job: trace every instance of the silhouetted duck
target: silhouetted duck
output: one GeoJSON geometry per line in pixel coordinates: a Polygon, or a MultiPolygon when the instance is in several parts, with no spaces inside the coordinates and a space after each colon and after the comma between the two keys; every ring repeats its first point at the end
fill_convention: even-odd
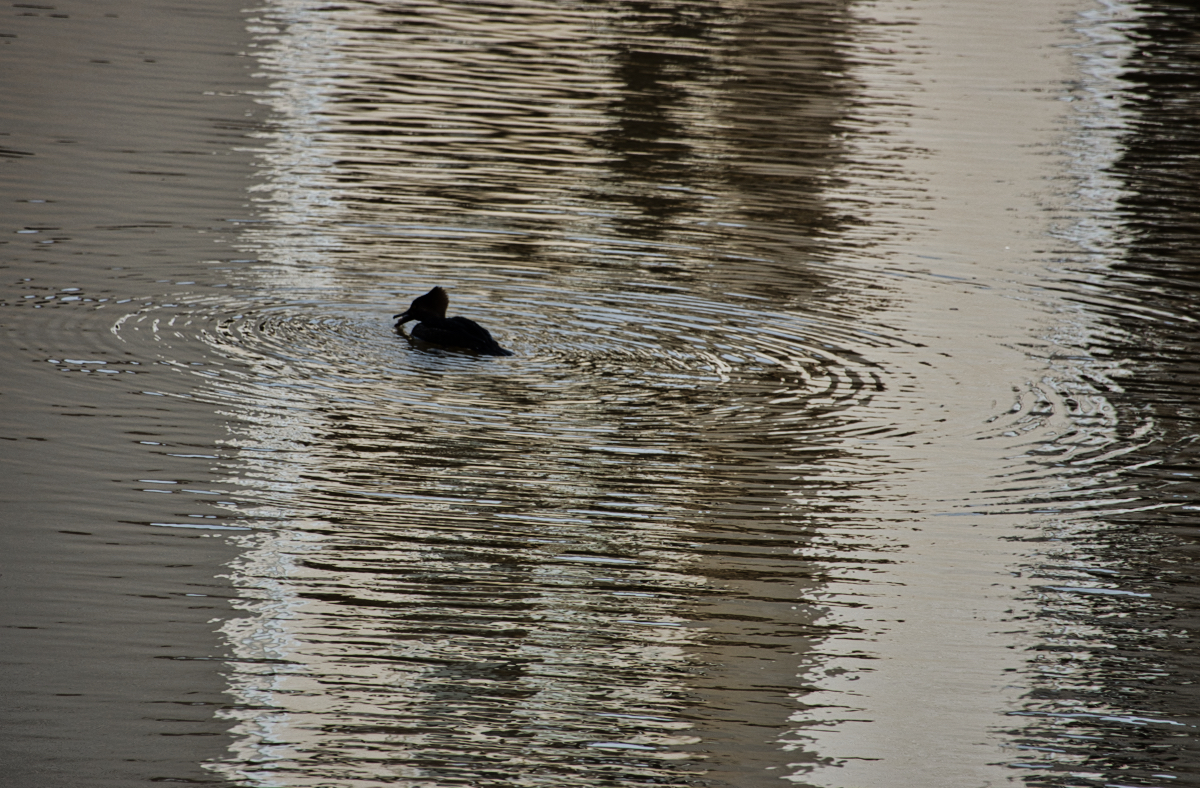
{"type": "Polygon", "coordinates": [[[399,321],[394,325],[397,331],[408,321],[417,320],[418,324],[411,330],[412,336],[423,341],[447,347],[466,349],[484,355],[509,356],[514,354],[498,345],[487,330],[470,319],[458,316],[449,318],[445,316],[449,301],[446,292],[439,286],[414,299],[406,311],[394,316],[399,321]]]}

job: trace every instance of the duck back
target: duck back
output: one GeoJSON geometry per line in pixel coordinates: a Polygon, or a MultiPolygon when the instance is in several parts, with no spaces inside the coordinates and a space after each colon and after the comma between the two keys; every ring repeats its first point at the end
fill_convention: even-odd
{"type": "Polygon", "coordinates": [[[458,316],[454,317],[423,321],[413,328],[412,335],[417,338],[430,343],[450,347],[464,348],[484,355],[509,356],[513,353],[501,347],[486,329],[468,318],[458,316]]]}

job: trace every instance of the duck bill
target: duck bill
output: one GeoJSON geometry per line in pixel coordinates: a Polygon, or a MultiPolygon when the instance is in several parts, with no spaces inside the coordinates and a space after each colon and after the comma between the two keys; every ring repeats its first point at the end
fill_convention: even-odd
{"type": "Polygon", "coordinates": [[[392,316],[396,319],[399,321],[395,324],[398,327],[405,323],[415,319],[410,313],[408,311],[392,316]]]}

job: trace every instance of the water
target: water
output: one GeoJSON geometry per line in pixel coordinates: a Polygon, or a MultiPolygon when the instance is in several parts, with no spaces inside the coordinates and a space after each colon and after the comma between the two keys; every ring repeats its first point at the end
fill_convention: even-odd
{"type": "Polygon", "coordinates": [[[163,781],[242,786],[889,785],[1197,785],[1193,551],[1197,505],[1193,232],[1190,11],[1118,4],[568,4],[396,6],[275,1],[244,11],[216,4],[14,6],[2,56],[23,79],[6,81],[5,193],[10,212],[1,318],[5,331],[5,659],[11,683],[4,781],[13,785],[129,785],[163,781]],[[494,359],[411,346],[388,319],[435,283],[516,355],[494,359]]]}

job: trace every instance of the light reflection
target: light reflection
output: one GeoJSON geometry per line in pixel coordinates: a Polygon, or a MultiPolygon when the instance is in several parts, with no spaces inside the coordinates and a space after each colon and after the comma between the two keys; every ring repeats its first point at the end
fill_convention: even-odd
{"type": "MultiPolygon", "coordinates": [[[[1125,422],[1110,402],[1127,369],[1103,351],[1121,332],[1063,293],[1103,296],[1102,265],[1083,291],[1045,274],[1048,224],[1090,253],[1120,246],[1119,182],[1097,173],[1121,153],[1119,133],[1094,134],[1120,106],[1100,83],[1120,78],[1109,64],[1083,69],[1084,108],[1060,170],[1081,183],[1081,202],[1047,208],[1046,171],[1068,104],[1058,101],[1063,31],[1051,9],[993,9],[1005,35],[980,42],[954,9],[709,6],[453,6],[410,8],[277,2],[264,10],[260,33],[279,127],[262,149],[264,224],[246,227],[241,240],[262,262],[243,283],[243,302],[192,305],[209,346],[232,362],[209,391],[236,421],[234,475],[258,528],[233,576],[249,615],[225,630],[236,653],[237,747],[218,771],[250,784],[337,785],[455,781],[478,785],[591,785],[603,780],[744,784],[747,774],[821,783],[929,785],[931,762],[942,777],[999,779],[1037,757],[998,766],[1000,748],[1036,730],[1003,726],[1037,717],[1021,697],[1039,677],[1019,649],[1062,640],[1045,674],[1086,676],[1093,623],[1045,632],[1029,621],[1037,611],[1095,596],[1135,605],[1141,593],[1069,572],[1049,579],[1022,536],[1072,541],[1096,535],[1084,516],[1146,510],[1127,477],[1156,422],[1125,422]],[[512,360],[415,351],[391,332],[387,315],[433,284],[447,284],[462,311],[493,327],[512,360]],[[920,731],[928,755],[917,759],[897,731],[920,731]],[[1019,78],[992,64],[1012,64],[1011,40],[1025,47],[1019,78]],[[966,67],[946,53],[985,54],[966,67]]],[[[1124,11],[1083,26],[1097,43],[1073,52],[1085,65],[1123,52],[1124,11]]]]}
{"type": "MultiPolygon", "coordinates": [[[[460,75],[478,50],[424,35],[420,19],[386,31],[374,8],[285,5],[263,40],[280,127],[263,152],[267,221],[242,235],[263,262],[249,288],[264,297],[220,321],[208,341],[248,370],[225,376],[217,393],[244,425],[229,444],[243,450],[237,477],[268,535],[254,542],[233,576],[251,615],[226,632],[241,661],[281,660],[256,670],[238,668],[239,744],[220,772],[260,784],[365,784],[375,780],[460,779],[536,785],[545,771],[556,785],[589,783],[616,770],[627,779],[683,779],[706,770],[692,697],[715,632],[737,644],[748,635],[724,626],[753,608],[768,641],[819,631],[820,614],[771,586],[808,574],[788,552],[800,500],[831,511],[853,497],[853,462],[829,475],[853,423],[841,415],[883,389],[885,373],[863,360],[860,349],[884,343],[886,331],[784,310],[763,274],[787,270],[785,291],[807,293],[818,279],[777,259],[778,240],[743,235],[748,211],[769,222],[770,201],[741,201],[763,177],[790,184],[810,174],[754,166],[718,188],[732,150],[726,137],[742,110],[715,124],[710,113],[734,95],[696,76],[729,76],[710,60],[711,43],[736,27],[733,18],[705,11],[680,30],[671,11],[661,19],[617,12],[598,27],[592,10],[510,19],[473,8],[468,39],[529,42],[539,59],[504,58],[505,79],[468,84],[460,75]],[[515,364],[411,351],[389,333],[386,309],[430,284],[449,281],[463,313],[482,316],[519,353],[515,364]],[[661,190],[662,167],[687,176],[706,157],[705,180],[661,190]],[[650,34],[662,49],[636,53],[624,40],[650,34]],[[316,63],[339,80],[306,79],[316,63]]],[[[454,30],[461,8],[439,8],[436,23],[454,30]]],[[[806,246],[798,235],[787,242],[789,259],[806,246]]],[[[800,60],[792,68],[806,74],[817,61],[800,60]]]]}

